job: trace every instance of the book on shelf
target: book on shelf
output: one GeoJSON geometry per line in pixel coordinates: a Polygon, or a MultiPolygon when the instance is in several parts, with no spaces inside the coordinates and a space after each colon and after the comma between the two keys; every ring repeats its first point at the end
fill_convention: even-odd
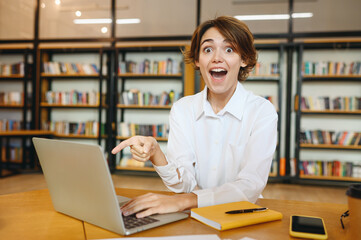
{"type": "Polygon", "coordinates": [[[286,158],[282,157],[281,159],[280,157],[280,165],[279,170],[280,176],[285,176],[286,174],[286,158]]]}
{"type": "MultiPolygon", "coordinates": [[[[0,104],[9,105],[21,105],[24,103],[23,98],[23,92],[15,91],[11,91],[9,92],[0,92],[0,104]]],[[[30,95],[29,93],[28,95],[30,95]]]]}
{"type": "Polygon", "coordinates": [[[19,75],[24,75],[24,63],[22,62],[18,62],[20,63],[8,64],[0,63],[0,76],[4,76],[19,75]]]}
{"type": "Polygon", "coordinates": [[[80,104],[99,105],[99,99],[100,95],[99,92],[94,91],[88,92],[83,92],[75,90],[73,90],[69,92],[63,91],[47,91],[46,93],[45,102],[49,104],[60,104],[65,105],[80,104]]]}
{"type": "Polygon", "coordinates": [[[98,74],[99,70],[95,63],[79,63],[59,62],[44,62],[43,65],[43,72],[49,74],[70,74],[68,75],[75,74],[98,74]]]}
{"type": "Polygon", "coordinates": [[[148,136],[167,138],[169,133],[169,125],[167,124],[138,124],[134,123],[121,122],[118,126],[118,136],[125,137],[129,137],[137,135],[148,136]]]}
{"type": "Polygon", "coordinates": [[[296,171],[297,162],[296,158],[291,158],[290,161],[290,176],[294,177],[295,175],[296,177],[297,172],[296,174],[297,169],[296,171]]]}
{"type": "Polygon", "coordinates": [[[239,202],[235,202],[203,207],[191,209],[191,217],[215,229],[220,230],[226,230],[256,224],[279,220],[283,219],[282,218],[282,213],[269,209],[265,211],[247,213],[233,214],[227,214],[224,212],[235,210],[245,209],[260,208],[261,206],[245,201],[241,201],[239,202]]]}
{"type": "Polygon", "coordinates": [[[250,76],[263,76],[279,74],[280,73],[279,64],[277,63],[265,63],[257,62],[255,66],[250,74],[250,76]]]}
{"type": "Polygon", "coordinates": [[[278,169],[278,164],[276,160],[274,159],[273,158],[270,171],[270,175],[277,175],[278,169]]]}
{"type": "Polygon", "coordinates": [[[166,106],[171,105],[182,97],[182,93],[175,92],[172,90],[168,92],[164,91],[161,94],[157,95],[153,94],[149,92],[141,92],[137,89],[130,89],[119,94],[119,104],[129,105],[148,106],[166,106]]]}
{"type": "Polygon", "coordinates": [[[130,61],[120,61],[119,63],[118,70],[118,74],[132,73],[137,74],[159,74],[163,75],[168,74],[177,74],[181,73],[181,62],[178,61],[170,58],[165,59],[167,60],[155,61],[156,60],[143,59],[145,60],[140,62],[130,61]]]}
{"type": "Polygon", "coordinates": [[[311,61],[305,61],[302,65],[302,71],[303,75],[360,75],[361,73],[361,63],[360,61],[356,61],[347,63],[343,62],[327,61],[319,61],[315,62],[311,61]]]}
{"type": "Polygon", "coordinates": [[[20,161],[22,160],[23,152],[23,148],[19,145],[10,145],[10,159],[8,160],[13,161],[20,161]]]}
{"type": "Polygon", "coordinates": [[[319,96],[315,97],[311,96],[303,96],[301,99],[301,109],[304,110],[321,110],[319,111],[328,110],[335,110],[352,111],[361,110],[361,97],[354,96],[344,97],[338,97],[332,98],[328,96],[319,96]]]}
{"type": "Polygon", "coordinates": [[[350,177],[361,178],[361,163],[348,162],[344,161],[334,160],[332,161],[300,161],[299,166],[301,175],[313,176],[336,177],[350,177]]]}
{"type": "Polygon", "coordinates": [[[22,160],[23,152],[23,148],[18,144],[12,143],[12,144],[8,146],[8,149],[4,146],[2,146],[2,148],[1,161],[4,162],[8,161],[11,162],[21,162],[22,160]],[[6,154],[7,150],[8,150],[9,153],[9,158],[7,158],[6,154]]]}
{"type": "Polygon", "coordinates": [[[99,130],[99,123],[96,121],[77,122],[61,121],[53,121],[49,122],[43,122],[42,125],[42,130],[45,130],[52,131],[58,134],[67,135],[72,135],[93,136],[98,136],[98,134],[100,129],[102,136],[104,133],[104,126],[101,126],[101,130],[100,128],[99,130]]]}
{"type": "MultiPolygon", "coordinates": [[[[0,131],[15,131],[22,130],[23,128],[23,121],[19,120],[9,119],[0,119],[0,131]]],[[[27,122],[25,128],[25,129],[29,129],[29,125],[31,124],[27,122]]]]}
{"type": "Polygon", "coordinates": [[[345,131],[336,131],[316,130],[302,130],[300,133],[300,143],[309,144],[315,144],[313,145],[322,144],[339,145],[344,146],[360,146],[361,144],[361,132],[345,131]]]}

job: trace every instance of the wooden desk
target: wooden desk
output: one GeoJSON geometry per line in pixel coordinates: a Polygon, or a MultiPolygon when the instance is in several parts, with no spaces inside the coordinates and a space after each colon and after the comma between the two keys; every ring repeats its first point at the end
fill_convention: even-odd
{"type": "MultiPolygon", "coordinates": [[[[5,195],[0,195],[0,239],[88,239],[121,238],[122,236],[90,224],[86,223],[56,212],[52,206],[48,190],[37,190],[28,192],[5,195]]],[[[295,214],[317,216],[324,218],[330,240],[335,239],[346,239],[346,230],[341,229],[340,220],[340,215],[347,210],[347,204],[320,203],[284,200],[260,199],[257,204],[279,211],[284,215],[282,220],[234,229],[221,232],[207,226],[195,220],[190,218],[156,228],[132,235],[132,237],[146,237],[203,234],[216,234],[222,239],[240,239],[247,236],[256,239],[296,239],[289,236],[289,222],[290,215],[295,214]]],[[[129,197],[134,197],[149,192],[144,190],[126,189],[116,189],[117,194],[129,197]]],[[[169,192],[159,192],[157,193],[173,194],[169,192]]]]}
{"type": "MultiPolygon", "coordinates": [[[[347,209],[347,204],[320,203],[299,201],[264,199],[258,199],[257,204],[280,212],[284,215],[282,220],[234,229],[221,232],[207,226],[195,220],[190,218],[132,235],[132,237],[147,237],[185,235],[208,234],[216,234],[222,239],[240,239],[244,237],[250,237],[256,239],[298,239],[290,237],[289,230],[290,216],[294,214],[316,216],[322,217],[324,219],[329,236],[328,240],[337,239],[346,239],[346,230],[343,230],[340,224],[340,217],[347,209]]],[[[112,238],[120,238],[121,236],[87,223],[84,223],[87,239],[112,238]]],[[[117,194],[132,198],[145,193],[148,191],[129,189],[120,189],[116,189],[117,194]]]]}
{"type": "Polygon", "coordinates": [[[59,213],[55,211],[52,205],[48,190],[39,190],[35,191],[4,195],[0,195],[0,239],[26,239],[30,240],[53,239],[57,239],[61,240],[68,239],[85,239],[83,228],[83,222],[59,213]]]}

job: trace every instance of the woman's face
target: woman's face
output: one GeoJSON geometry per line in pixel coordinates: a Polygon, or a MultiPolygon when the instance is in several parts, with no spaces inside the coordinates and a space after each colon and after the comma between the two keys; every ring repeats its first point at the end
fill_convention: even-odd
{"type": "Polygon", "coordinates": [[[225,39],[221,33],[216,28],[212,27],[206,31],[202,37],[200,45],[199,61],[196,61],[196,66],[200,68],[201,74],[209,90],[210,97],[214,96],[223,97],[228,101],[233,94],[236,88],[238,80],[238,75],[240,67],[245,67],[246,65],[241,58],[241,56],[235,52],[230,43],[229,40],[225,39]]]}

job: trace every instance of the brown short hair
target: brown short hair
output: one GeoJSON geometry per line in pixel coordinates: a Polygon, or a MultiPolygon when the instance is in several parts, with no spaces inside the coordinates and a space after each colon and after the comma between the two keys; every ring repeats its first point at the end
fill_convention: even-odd
{"type": "Polygon", "coordinates": [[[191,47],[189,51],[184,52],[185,59],[186,63],[191,63],[197,71],[199,68],[195,66],[195,62],[199,61],[200,43],[201,39],[206,31],[211,28],[214,27],[227,39],[229,40],[231,45],[240,56],[247,66],[240,68],[238,76],[238,81],[245,81],[251,71],[257,62],[257,53],[254,44],[254,38],[247,25],[241,21],[233,17],[226,16],[222,16],[215,19],[206,21],[197,27],[193,34],[191,42],[191,47]]]}

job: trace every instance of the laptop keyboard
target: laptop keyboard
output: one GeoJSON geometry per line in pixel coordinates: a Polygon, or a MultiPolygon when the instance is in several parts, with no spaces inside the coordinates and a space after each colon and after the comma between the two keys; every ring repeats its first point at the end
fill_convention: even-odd
{"type": "Polygon", "coordinates": [[[159,221],[159,220],[150,217],[138,218],[136,217],[134,213],[133,215],[125,216],[123,216],[123,218],[124,224],[126,229],[129,229],[138,227],[142,226],[159,221]]]}

